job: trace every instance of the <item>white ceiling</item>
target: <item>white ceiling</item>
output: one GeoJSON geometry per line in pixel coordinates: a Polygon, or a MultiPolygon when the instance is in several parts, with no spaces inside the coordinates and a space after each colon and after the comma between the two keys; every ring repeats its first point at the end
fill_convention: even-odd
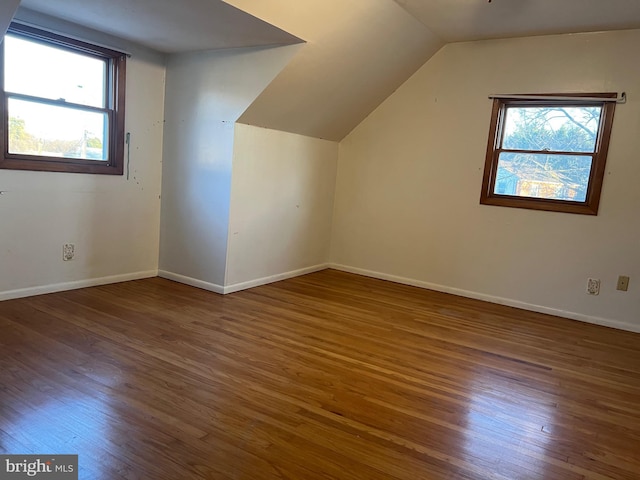
{"type": "MultiPolygon", "coordinates": [[[[240,118],[240,122],[331,140],[341,140],[443,45],[448,42],[507,37],[634,28],[640,28],[640,0],[491,0],[407,0],[22,0],[20,8],[41,13],[135,42],[165,53],[176,53],[201,50],[298,43],[302,39],[307,43],[240,118]]],[[[3,5],[15,4],[16,0],[0,0],[0,22],[3,5]]]]}
{"type": "Polygon", "coordinates": [[[0,33],[4,34],[4,33],[8,27],[11,20],[20,2],[20,0],[3,0],[0,3],[0,33]]]}
{"type": "MultiPolygon", "coordinates": [[[[239,3],[246,12],[263,11],[275,3],[269,0],[238,2],[231,0],[176,0],[21,0],[21,7],[39,12],[132,41],[166,53],[263,45],[295,43],[299,40],[293,36],[229,5],[239,3]]],[[[494,0],[490,3],[486,0],[383,0],[388,3],[394,1],[409,12],[444,42],[550,34],[640,28],[640,0],[494,0]]],[[[297,14],[306,18],[305,12],[321,10],[315,29],[331,30],[333,26],[321,24],[327,16],[329,6],[337,8],[330,0],[322,7],[317,0],[286,0],[290,13],[282,12],[281,2],[276,2],[277,15],[297,14]]],[[[348,16],[352,2],[342,2],[335,14],[338,18],[342,12],[348,16]]],[[[19,0],[2,0],[1,4],[11,4],[19,0]]],[[[374,10],[379,0],[370,0],[374,10]]],[[[357,28],[358,19],[354,19],[352,27],[357,28]]]]}
{"type": "Polygon", "coordinates": [[[299,43],[299,39],[230,5],[218,0],[21,0],[21,7],[74,23],[140,44],[161,52],[170,53],[266,45],[273,45],[299,43]]]}
{"type": "Polygon", "coordinates": [[[640,28],[640,0],[494,0],[490,3],[486,0],[394,0],[446,42],[465,41],[482,39],[515,37],[550,34],[571,33],[640,28]]]}
{"type": "Polygon", "coordinates": [[[226,1],[304,39],[308,42],[240,118],[239,122],[331,140],[341,140],[441,47],[442,43],[422,24],[391,0],[230,0],[226,1]]]}

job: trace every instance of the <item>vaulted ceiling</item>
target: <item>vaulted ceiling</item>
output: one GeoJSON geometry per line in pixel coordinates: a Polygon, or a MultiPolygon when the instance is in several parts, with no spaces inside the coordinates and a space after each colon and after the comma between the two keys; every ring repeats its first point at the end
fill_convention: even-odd
{"type": "Polygon", "coordinates": [[[13,16],[21,0],[3,0],[0,4],[0,33],[5,32],[10,23],[13,16]]]}
{"type": "Polygon", "coordinates": [[[256,100],[240,118],[240,122],[332,140],[341,140],[387,97],[436,52],[443,44],[433,33],[393,1],[387,0],[312,0],[302,1],[282,0],[225,0],[230,3],[305,40],[307,44],[256,100]]]}
{"type": "MultiPolygon", "coordinates": [[[[169,54],[200,50],[286,44],[306,42],[294,58],[239,119],[240,122],[331,140],[341,140],[378,105],[447,42],[520,36],[634,28],[640,28],[640,0],[404,0],[161,0],[21,0],[21,9],[35,11],[126,39],[169,54]]],[[[3,0],[0,4],[0,27],[4,27],[20,0],[3,0]]]]}
{"type": "Polygon", "coordinates": [[[258,19],[221,1],[214,0],[21,0],[21,7],[74,23],[140,44],[164,53],[173,53],[202,50],[233,48],[261,45],[291,44],[302,41],[291,34],[258,19]]]}
{"type": "Polygon", "coordinates": [[[394,0],[446,42],[468,41],[481,39],[517,37],[552,34],[587,32],[640,28],[640,1],[636,0],[494,0],[490,3],[486,0],[394,0]]]}

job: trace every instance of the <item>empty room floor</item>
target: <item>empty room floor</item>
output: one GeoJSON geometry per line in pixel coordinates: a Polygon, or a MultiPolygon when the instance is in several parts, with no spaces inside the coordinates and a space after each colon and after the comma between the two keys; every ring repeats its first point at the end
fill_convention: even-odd
{"type": "Polygon", "coordinates": [[[501,479],[640,479],[640,335],[330,270],[324,271],[224,296],[157,278],[0,302],[0,453],[31,454],[79,454],[81,480],[139,479],[501,479]]]}

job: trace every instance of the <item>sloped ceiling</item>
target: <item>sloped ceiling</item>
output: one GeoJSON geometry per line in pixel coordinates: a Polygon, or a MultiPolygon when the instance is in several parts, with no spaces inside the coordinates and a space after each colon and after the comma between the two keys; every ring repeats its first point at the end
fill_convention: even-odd
{"type": "Polygon", "coordinates": [[[258,19],[219,0],[22,0],[21,7],[77,24],[137,43],[163,53],[171,53],[268,45],[284,45],[302,42],[298,38],[276,27],[258,19]]]}
{"type": "Polygon", "coordinates": [[[20,0],[3,0],[0,3],[0,34],[4,35],[18,7],[20,0]]]}
{"type": "Polygon", "coordinates": [[[249,108],[241,118],[241,122],[324,139],[341,140],[378,105],[426,61],[443,43],[422,24],[392,0],[228,0],[132,0],[22,0],[21,9],[41,13],[132,41],[165,53],[181,53],[189,51],[265,45],[284,45],[303,41],[307,42],[294,59],[249,108]]]}
{"type": "Polygon", "coordinates": [[[446,42],[464,41],[493,38],[503,38],[536,35],[600,31],[640,28],[640,0],[494,0],[490,3],[486,0],[394,0],[412,14],[446,42]]]}
{"type": "Polygon", "coordinates": [[[337,141],[343,138],[443,45],[431,31],[391,0],[310,0],[302,1],[280,0],[226,0],[227,2],[291,33],[305,40],[307,44],[239,119],[243,123],[337,141]]]}
{"type": "MultiPolygon", "coordinates": [[[[389,0],[59,0],[22,0],[23,7],[133,41],[162,52],[177,53],[189,51],[264,45],[290,44],[303,40],[308,42],[240,118],[240,122],[331,140],[341,140],[446,42],[491,38],[632,28],[640,28],[640,0],[491,0],[389,0]]],[[[0,28],[3,12],[17,0],[0,0],[0,28]]]]}

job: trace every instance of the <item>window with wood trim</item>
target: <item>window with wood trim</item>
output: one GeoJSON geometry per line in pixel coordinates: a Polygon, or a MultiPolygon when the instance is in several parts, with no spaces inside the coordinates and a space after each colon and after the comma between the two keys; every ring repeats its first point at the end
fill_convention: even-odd
{"type": "Polygon", "coordinates": [[[484,204],[571,213],[597,215],[617,95],[613,92],[575,95],[560,94],[556,95],[520,95],[513,98],[494,98],[480,203],[484,204]]]}
{"type": "Polygon", "coordinates": [[[123,171],[124,154],[125,86],[126,54],[20,24],[12,24],[4,38],[0,54],[0,168],[8,169],[121,175],[123,171]]]}

